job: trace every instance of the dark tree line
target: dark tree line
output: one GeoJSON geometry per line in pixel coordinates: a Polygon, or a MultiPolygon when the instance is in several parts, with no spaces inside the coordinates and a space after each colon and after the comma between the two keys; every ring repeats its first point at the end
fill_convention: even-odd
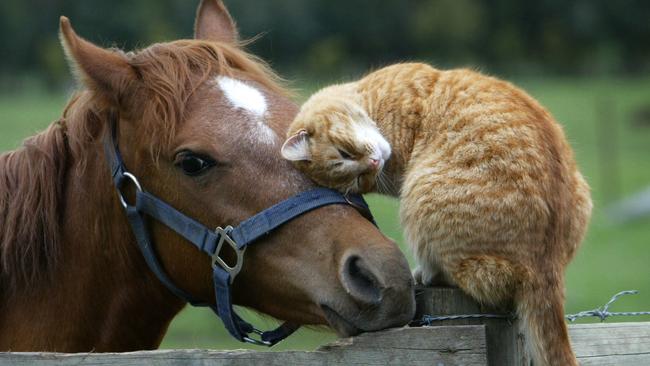
{"type": "MultiPolygon", "coordinates": [[[[319,77],[340,76],[392,62],[407,60],[425,60],[442,67],[472,66],[503,74],[555,74],[559,75],[640,74],[650,72],[650,2],[645,0],[539,0],[533,1],[498,0],[225,0],[245,37],[266,33],[249,48],[272,63],[276,68],[296,74],[305,73],[319,77]]],[[[58,15],[69,16],[80,34],[102,45],[134,48],[156,42],[190,36],[196,1],[173,0],[5,0],[0,2],[0,83],[7,85],[28,75],[54,86],[68,78],[67,69],[57,39],[58,15]]]]}

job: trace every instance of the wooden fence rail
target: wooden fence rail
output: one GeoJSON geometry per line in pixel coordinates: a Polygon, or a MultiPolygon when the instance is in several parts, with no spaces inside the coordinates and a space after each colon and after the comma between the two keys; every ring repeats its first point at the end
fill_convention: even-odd
{"type": "MultiPolygon", "coordinates": [[[[120,366],[158,365],[167,366],[275,365],[279,366],[302,365],[419,365],[451,366],[455,365],[482,366],[529,366],[529,361],[523,349],[523,337],[517,330],[517,324],[504,319],[464,319],[441,322],[439,326],[397,328],[339,340],[313,351],[260,352],[252,351],[165,350],[123,353],[87,353],[73,354],[51,353],[0,353],[0,365],[31,366],[113,365],[120,366]]],[[[650,365],[650,322],[635,323],[609,323],[570,325],[569,330],[573,346],[581,365],[650,365]]],[[[482,309],[456,289],[435,288],[421,290],[418,294],[418,312],[432,314],[473,313],[490,310],[482,309]]]]}

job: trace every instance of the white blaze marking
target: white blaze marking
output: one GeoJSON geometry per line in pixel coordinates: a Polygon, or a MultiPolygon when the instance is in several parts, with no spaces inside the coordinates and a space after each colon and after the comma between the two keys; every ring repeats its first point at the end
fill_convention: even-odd
{"type": "Polygon", "coordinates": [[[240,81],[224,76],[220,76],[218,79],[218,84],[226,97],[234,107],[244,109],[254,114],[259,117],[263,116],[267,109],[266,99],[260,91],[240,81]]]}
{"type": "Polygon", "coordinates": [[[250,130],[249,136],[255,140],[269,144],[273,144],[277,141],[277,136],[273,130],[265,123],[264,118],[267,108],[267,102],[265,96],[257,89],[241,81],[225,76],[219,76],[216,81],[219,87],[228,101],[236,108],[245,110],[252,118],[255,123],[250,130]]]}

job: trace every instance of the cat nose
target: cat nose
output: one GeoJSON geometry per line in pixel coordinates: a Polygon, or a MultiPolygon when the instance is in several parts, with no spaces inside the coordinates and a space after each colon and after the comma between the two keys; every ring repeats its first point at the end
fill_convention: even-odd
{"type": "Polygon", "coordinates": [[[375,169],[379,167],[380,163],[379,159],[375,159],[371,158],[369,160],[371,167],[375,169]]]}

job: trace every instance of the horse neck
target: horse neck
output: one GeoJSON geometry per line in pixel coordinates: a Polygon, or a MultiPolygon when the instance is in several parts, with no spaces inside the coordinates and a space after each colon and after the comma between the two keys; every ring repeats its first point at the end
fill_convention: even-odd
{"type": "Polygon", "coordinates": [[[20,290],[4,303],[0,304],[0,350],[63,351],[122,351],[157,348],[171,320],[183,306],[183,302],[168,292],[147,267],[133,239],[123,211],[119,205],[101,149],[101,143],[89,143],[83,154],[84,164],[73,155],[68,158],[62,180],[55,184],[63,184],[60,224],[59,259],[50,272],[46,283],[33,285],[33,290],[20,290]]]}
{"type": "Polygon", "coordinates": [[[100,144],[96,143],[93,149],[93,162],[89,162],[86,168],[91,170],[77,174],[72,172],[68,176],[68,188],[66,201],[71,203],[70,209],[66,210],[67,222],[75,223],[89,221],[87,225],[67,225],[64,231],[64,241],[70,252],[71,258],[88,261],[84,269],[88,275],[85,278],[88,301],[97,302],[98,293],[103,293],[100,310],[93,310],[94,315],[102,324],[108,324],[102,333],[102,338],[93,346],[114,350],[157,348],[171,320],[183,306],[183,302],[168,291],[149,269],[135,242],[123,210],[119,203],[100,144]],[[83,196],[77,192],[87,192],[83,196]]]}

